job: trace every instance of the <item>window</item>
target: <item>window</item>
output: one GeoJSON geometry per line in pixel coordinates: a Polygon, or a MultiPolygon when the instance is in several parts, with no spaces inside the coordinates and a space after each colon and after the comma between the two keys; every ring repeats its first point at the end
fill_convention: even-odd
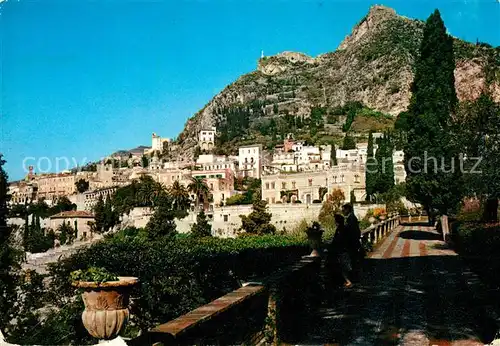
{"type": "Polygon", "coordinates": [[[269,190],[269,183],[266,183],[265,185],[265,189],[268,190],[269,190]]]}
{"type": "Polygon", "coordinates": [[[294,180],[292,183],[292,189],[295,189],[296,187],[296,183],[294,180]]]}
{"type": "Polygon", "coordinates": [[[248,163],[248,158],[245,157],[245,163],[248,163]]]}
{"type": "Polygon", "coordinates": [[[359,183],[359,175],[355,175],[355,183],[359,183]]]}
{"type": "Polygon", "coordinates": [[[309,178],[308,183],[309,186],[312,186],[312,178],[309,178]]]}
{"type": "Polygon", "coordinates": [[[273,181],[271,184],[271,189],[275,189],[275,184],[273,181]]]}
{"type": "Polygon", "coordinates": [[[225,223],[226,222],[228,221],[228,215],[223,215],[223,219],[225,223]]]}
{"type": "Polygon", "coordinates": [[[344,175],[341,175],[341,182],[344,182],[344,175]]]}
{"type": "Polygon", "coordinates": [[[286,182],[282,182],[282,188],[283,190],[286,189],[286,182]]]}
{"type": "Polygon", "coordinates": [[[210,189],[213,190],[213,183],[210,183],[210,189]]]}
{"type": "Polygon", "coordinates": [[[275,197],[272,197],[271,200],[274,205],[275,202],[275,197]]]}

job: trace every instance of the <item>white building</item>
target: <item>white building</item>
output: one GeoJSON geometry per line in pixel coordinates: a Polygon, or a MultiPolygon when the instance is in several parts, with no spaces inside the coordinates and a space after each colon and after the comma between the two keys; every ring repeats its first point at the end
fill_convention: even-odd
{"type": "Polygon", "coordinates": [[[205,154],[201,154],[196,161],[196,166],[204,170],[214,170],[229,169],[234,172],[236,171],[236,166],[238,162],[238,158],[233,156],[234,157],[229,157],[221,155],[205,154]]]}
{"type": "Polygon", "coordinates": [[[152,133],[152,144],[151,148],[147,149],[144,150],[144,154],[146,155],[154,153],[155,151],[162,152],[165,146],[165,145],[170,143],[170,139],[168,138],[163,138],[156,134],[157,133],[152,133]]]}
{"type": "Polygon", "coordinates": [[[209,151],[213,149],[215,142],[216,130],[215,126],[210,129],[204,129],[199,132],[199,135],[198,142],[201,150],[209,151]]]}
{"type": "Polygon", "coordinates": [[[238,167],[240,176],[247,177],[251,177],[255,178],[260,179],[262,171],[262,145],[254,145],[239,147],[238,163],[239,163],[238,167]]]}

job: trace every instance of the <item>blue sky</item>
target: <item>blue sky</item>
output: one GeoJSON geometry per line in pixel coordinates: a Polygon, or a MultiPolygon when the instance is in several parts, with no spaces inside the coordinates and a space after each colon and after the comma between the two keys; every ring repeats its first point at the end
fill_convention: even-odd
{"type": "Polygon", "coordinates": [[[169,138],[177,136],[188,118],[201,108],[218,92],[241,75],[255,69],[261,50],[268,56],[287,50],[303,52],[313,56],[334,50],[375,2],[395,8],[398,13],[410,17],[424,19],[438,7],[451,34],[470,41],[480,40],[496,46],[500,45],[500,4],[497,0],[429,1],[414,1],[408,0],[376,2],[360,0],[348,1],[210,1],[66,0],[54,1],[0,0],[1,67],[0,150],[8,162],[6,166],[11,180],[24,177],[23,159],[33,157],[28,163],[34,164],[42,157],[40,170],[49,168],[48,159],[54,170],[56,157],[75,158],[76,162],[95,160],[119,149],[127,149],[140,145],[149,145],[152,131],[169,138]]]}

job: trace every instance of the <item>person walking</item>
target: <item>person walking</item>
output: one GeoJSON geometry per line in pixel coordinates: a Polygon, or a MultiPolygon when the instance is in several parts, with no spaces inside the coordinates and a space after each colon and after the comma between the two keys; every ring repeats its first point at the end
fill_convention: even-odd
{"type": "Polygon", "coordinates": [[[363,251],[361,244],[361,231],[359,226],[359,222],[357,218],[354,213],[352,204],[348,203],[343,206],[342,209],[343,213],[346,218],[346,224],[345,226],[348,237],[348,241],[349,253],[351,259],[352,267],[352,271],[351,276],[353,279],[353,281],[358,281],[360,275],[361,261],[364,256],[363,251]]]}
{"type": "Polygon", "coordinates": [[[331,279],[335,280],[339,273],[341,277],[343,286],[347,288],[353,286],[349,276],[352,269],[352,263],[350,253],[350,237],[345,226],[345,220],[343,216],[339,214],[335,214],[334,217],[336,225],[336,231],[328,251],[329,255],[329,264],[331,273],[335,276],[331,279]]]}

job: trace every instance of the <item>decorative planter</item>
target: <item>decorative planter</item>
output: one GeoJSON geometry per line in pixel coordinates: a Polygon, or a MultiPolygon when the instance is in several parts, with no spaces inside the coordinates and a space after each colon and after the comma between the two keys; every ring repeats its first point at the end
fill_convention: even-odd
{"type": "Polygon", "coordinates": [[[322,237],[322,233],[318,235],[309,235],[308,238],[310,245],[312,249],[310,256],[315,257],[316,257],[320,256],[319,251],[320,247],[321,249],[322,237]]]}
{"type": "Polygon", "coordinates": [[[319,250],[321,247],[323,230],[322,230],[320,225],[316,222],[314,222],[312,226],[308,228],[307,234],[308,240],[312,249],[310,256],[315,257],[321,256],[320,255],[319,250]]]}
{"type": "Polygon", "coordinates": [[[128,322],[129,312],[128,308],[129,302],[130,291],[133,286],[138,283],[138,278],[134,277],[119,277],[119,281],[111,281],[99,283],[98,282],[76,281],[72,283],[73,286],[84,289],[82,296],[83,301],[85,305],[85,309],[82,314],[82,321],[86,329],[92,337],[102,340],[110,340],[116,338],[128,322]]]}
{"type": "Polygon", "coordinates": [[[386,219],[386,215],[380,215],[380,217],[379,217],[381,221],[384,221],[386,219]]]}
{"type": "Polygon", "coordinates": [[[372,224],[374,224],[376,220],[375,217],[371,216],[369,219],[369,222],[372,224]]]}

